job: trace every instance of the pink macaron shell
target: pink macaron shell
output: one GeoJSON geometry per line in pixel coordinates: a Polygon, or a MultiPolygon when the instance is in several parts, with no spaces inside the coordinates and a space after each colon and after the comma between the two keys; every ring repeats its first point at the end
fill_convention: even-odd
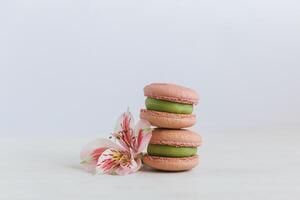
{"type": "Polygon", "coordinates": [[[184,157],[180,158],[176,157],[162,157],[156,156],[144,155],[143,160],[144,163],[152,168],[164,171],[184,171],[189,170],[195,167],[199,162],[199,156],[197,155],[189,157],[184,157]]]}
{"type": "Polygon", "coordinates": [[[196,122],[196,116],[192,114],[178,114],[163,112],[155,111],[151,110],[141,109],[140,114],[140,118],[149,121],[151,125],[163,128],[178,129],[185,128],[193,126],[196,122]]]}
{"type": "Polygon", "coordinates": [[[152,136],[150,142],[150,144],[154,144],[165,145],[180,147],[199,147],[202,143],[202,139],[200,135],[190,130],[184,129],[177,129],[179,130],[173,129],[165,129],[157,128],[152,131],[152,136]]]}
{"type": "Polygon", "coordinates": [[[174,102],[189,104],[197,104],[199,100],[199,96],[198,96],[197,92],[192,89],[185,87],[173,84],[167,83],[153,83],[144,87],[144,94],[145,96],[157,99],[165,100],[169,101],[174,102]]]}

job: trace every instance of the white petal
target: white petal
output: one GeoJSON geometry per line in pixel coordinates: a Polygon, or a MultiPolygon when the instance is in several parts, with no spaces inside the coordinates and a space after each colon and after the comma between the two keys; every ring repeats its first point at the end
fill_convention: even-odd
{"type": "Polygon", "coordinates": [[[143,120],[143,119],[139,121],[135,128],[134,133],[137,137],[136,147],[136,154],[138,154],[140,153],[147,147],[152,135],[152,132],[151,125],[147,120],[143,120]],[[141,129],[142,131],[142,140],[140,144],[138,146],[138,134],[141,129]]]}
{"type": "Polygon", "coordinates": [[[135,159],[136,163],[136,166],[134,170],[135,173],[137,171],[141,168],[142,164],[141,158],[137,158],[135,159]]]}
{"type": "Polygon", "coordinates": [[[141,143],[139,147],[138,148],[137,154],[138,154],[144,151],[145,149],[148,145],[151,139],[152,135],[152,133],[148,133],[146,134],[145,134],[141,143]]]}
{"type": "Polygon", "coordinates": [[[141,120],[140,119],[134,129],[134,133],[136,137],[137,136],[139,132],[140,129],[142,129],[144,134],[149,133],[153,132],[152,131],[151,128],[151,124],[146,120],[142,119],[141,120]]]}

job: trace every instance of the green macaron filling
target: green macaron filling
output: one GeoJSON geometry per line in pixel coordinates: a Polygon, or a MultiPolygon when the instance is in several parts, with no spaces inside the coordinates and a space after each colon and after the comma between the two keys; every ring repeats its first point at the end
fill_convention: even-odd
{"type": "Polygon", "coordinates": [[[167,101],[163,100],[156,99],[148,97],[145,102],[146,106],[146,107],[148,110],[152,110],[164,112],[180,114],[191,114],[193,111],[193,105],[167,101]]]}
{"type": "Polygon", "coordinates": [[[192,156],[197,154],[197,148],[195,147],[178,147],[165,145],[149,144],[147,150],[148,154],[154,156],[173,157],[185,157],[192,156]]]}

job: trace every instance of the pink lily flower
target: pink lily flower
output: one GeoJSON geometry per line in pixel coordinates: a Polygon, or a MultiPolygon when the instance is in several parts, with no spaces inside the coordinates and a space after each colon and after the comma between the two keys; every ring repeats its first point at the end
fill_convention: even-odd
{"type": "Polygon", "coordinates": [[[128,151],[132,151],[133,155],[135,156],[141,153],[145,148],[148,144],[150,140],[152,135],[151,126],[149,122],[145,120],[140,120],[137,124],[133,130],[134,122],[133,117],[129,111],[126,111],[128,112],[122,114],[119,118],[116,125],[114,133],[112,133],[113,137],[115,138],[119,145],[123,147],[124,149],[128,151]]]}
{"type": "Polygon", "coordinates": [[[92,142],[87,145],[82,149],[80,157],[81,159],[81,163],[86,171],[95,173],[124,175],[129,174],[135,172],[141,168],[142,162],[141,163],[142,152],[146,147],[150,140],[152,135],[151,126],[149,122],[145,120],[140,120],[137,125],[133,129],[134,123],[133,118],[130,112],[128,111],[120,116],[117,122],[115,130],[112,135],[116,142],[116,144],[110,140],[106,139],[99,139],[92,142]]]}

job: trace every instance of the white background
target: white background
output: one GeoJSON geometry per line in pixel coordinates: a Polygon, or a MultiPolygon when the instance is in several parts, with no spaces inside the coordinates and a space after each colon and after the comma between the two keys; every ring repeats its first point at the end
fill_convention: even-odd
{"type": "MultiPolygon", "coordinates": [[[[82,145],[96,137],[106,136],[112,131],[116,117],[129,107],[137,119],[144,102],[143,87],[152,82],[170,82],[185,85],[198,91],[202,99],[195,112],[199,118],[195,128],[207,140],[203,150],[204,164],[191,173],[152,175],[158,179],[164,179],[166,185],[171,182],[181,196],[191,195],[192,191],[173,181],[178,178],[190,182],[189,176],[199,177],[199,186],[206,187],[204,191],[191,187],[198,191],[195,195],[215,199],[214,191],[224,195],[222,199],[233,197],[267,197],[271,194],[280,199],[290,193],[292,197],[300,196],[296,191],[299,162],[300,98],[300,4],[297,0],[275,0],[229,1],[155,0],[151,1],[131,0],[126,1],[78,0],[13,1],[1,0],[0,5],[0,125],[1,145],[0,178],[3,199],[29,199],[51,193],[45,188],[54,187],[56,182],[63,183],[61,176],[79,184],[64,190],[54,190],[58,197],[71,197],[73,191],[82,188],[83,192],[101,198],[102,191],[92,193],[84,186],[88,178],[90,186],[99,179],[81,171],[72,169],[78,167],[78,153],[82,145]],[[259,181],[255,178],[267,173],[266,177],[259,181]],[[283,158],[284,162],[278,163],[283,158]]],[[[141,175],[131,176],[130,183],[145,183],[149,187],[153,187],[149,173],[141,171],[141,175]],[[143,181],[143,173],[147,178],[143,181]]],[[[105,187],[107,193],[115,187],[120,191],[135,190],[118,184],[105,187]]],[[[157,187],[153,192],[154,196],[172,197],[157,187]]],[[[60,186],[68,188],[68,182],[60,186]]]]}

